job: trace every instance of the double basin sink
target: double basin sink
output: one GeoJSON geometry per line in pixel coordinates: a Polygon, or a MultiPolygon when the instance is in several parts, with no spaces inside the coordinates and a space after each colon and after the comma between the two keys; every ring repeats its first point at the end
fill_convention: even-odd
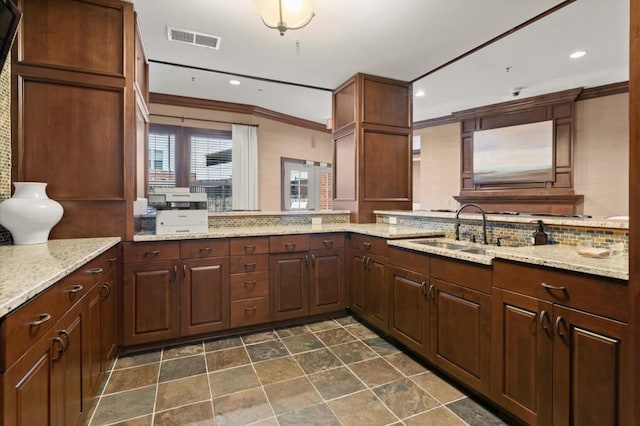
{"type": "Polygon", "coordinates": [[[459,251],[461,252],[482,255],[486,255],[487,253],[485,249],[481,247],[471,246],[465,244],[459,243],[461,244],[455,243],[426,239],[424,240],[411,240],[412,243],[424,245],[439,248],[459,251]]]}

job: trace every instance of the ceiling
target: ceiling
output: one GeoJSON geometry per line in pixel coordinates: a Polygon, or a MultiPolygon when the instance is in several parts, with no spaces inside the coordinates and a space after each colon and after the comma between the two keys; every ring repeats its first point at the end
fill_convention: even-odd
{"type": "Polygon", "coordinates": [[[331,91],[353,75],[360,72],[413,82],[414,93],[423,90],[426,96],[414,97],[414,122],[444,116],[459,110],[576,87],[591,87],[628,80],[629,0],[577,0],[469,55],[464,54],[564,2],[556,0],[314,0],[315,17],[307,27],[281,34],[264,26],[252,0],[132,0],[136,9],[147,55],[150,60],[150,91],[155,92],[253,105],[324,124],[331,114],[331,91]],[[220,50],[215,50],[169,41],[167,35],[168,26],[221,37],[220,50]],[[587,56],[573,60],[567,56],[578,49],[587,50],[587,56]],[[237,87],[228,83],[233,77],[241,82],[237,87]],[[521,88],[518,97],[512,96],[512,88],[521,88]],[[462,55],[461,59],[432,72],[462,55]]]}

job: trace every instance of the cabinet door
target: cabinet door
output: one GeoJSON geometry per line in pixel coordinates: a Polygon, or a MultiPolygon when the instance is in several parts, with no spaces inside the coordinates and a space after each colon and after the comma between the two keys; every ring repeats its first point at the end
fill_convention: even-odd
{"type": "Polygon", "coordinates": [[[632,424],[631,412],[632,402],[628,390],[629,371],[628,328],[627,324],[556,305],[554,309],[556,330],[554,345],[553,368],[554,386],[553,425],[596,425],[600,426],[632,424]]]}
{"type": "Polygon", "coordinates": [[[309,257],[308,252],[300,252],[296,253],[286,253],[270,255],[270,308],[272,319],[278,320],[301,317],[309,314],[308,277],[308,265],[309,257]]]}
{"type": "Polygon", "coordinates": [[[361,252],[355,251],[351,254],[350,273],[350,287],[352,302],[350,308],[356,313],[362,316],[365,316],[367,312],[367,306],[366,277],[365,279],[366,271],[365,263],[368,258],[361,252]]]}
{"type": "Polygon", "coordinates": [[[178,261],[159,261],[161,262],[138,263],[126,264],[124,269],[123,304],[123,344],[129,345],[159,341],[179,336],[179,303],[180,295],[177,280],[178,261]]]}
{"type": "Polygon", "coordinates": [[[386,259],[373,255],[368,258],[366,265],[365,284],[367,293],[367,307],[368,313],[367,318],[372,325],[385,332],[388,332],[388,312],[389,300],[388,287],[386,279],[386,259]]]}
{"type": "Polygon", "coordinates": [[[103,372],[102,351],[103,332],[102,317],[102,296],[101,298],[102,282],[94,286],[85,299],[87,309],[86,324],[83,331],[85,347],[83,359],[83,377],[85,385],[84,394],[86,398],[92,397],[97,389],[101,381],[103,372]]]}
{"type": "Polygon", "coordinates": [[[553,342],[553,305],[542,300],[494,288],[492,294],[492,336],[493,340],[492,351],[492,397],[499,404],[529,424],[551,425],[553,392],[552,384],[553,342]]]}
{"type": "Polygon", "coordinates": [[[217,257],[219,258],[195,259],[182,261],[181,306],[181,327],[182,335],[191,335],[222,330],[228,328],[229,324],[229,257],[217,257]]]}
{"type": "Polygon", "coordinates": [[[392,336],[410,348],[423,355],[428,357],[428,329],[429,319],[428,310],[429,306],[427,297],[428,277],[417,273],[389,265],[388,271],[391,300],[391,305],[389,323],[389,331],[392,336]]]}
{"type": "Polygon", "coordinates": [[[47,336],[42,338],[35,343],[24,356],[5,372],[2,381],[3,410],[2,415],[3,424],[20,426],[43,425],[53,424],[49,421],[52,415],[51,411],[53,407],[52,380],[53,359],[62,348],[62,341],[52,340],[55,331],[50,331],[47,336]]]}
{"type": "Polygon", "coordinates": [[[346,305],[346,294],[344,274],[344,249],[311,250],[311,265],[309,289],[310,297],[310,314],[318,314],[337,311],[345,309],[346,305]]]}
{"type": "Polygon", "coordinates": [[[116,275],[110,275],[105,281],[100,284],[101,302],[102,305],[101,310],[102,340],[101,345],[103,366],[103,370],[106,371],[110,362],[114,359],[116,351],[117,345],[116,318],[117,312],[117,296],[118,286],[116,280],[116,275]]]}
{"type": "Polygon", "coordinates": [[[430,307],[430,343],[429,347],[430,359],[436,364],[474,389],[486,393],[490,391],[490,374],[491,322],[491,300],[490,295],[432,278],[430,292],[432,296],[430,307]]]}

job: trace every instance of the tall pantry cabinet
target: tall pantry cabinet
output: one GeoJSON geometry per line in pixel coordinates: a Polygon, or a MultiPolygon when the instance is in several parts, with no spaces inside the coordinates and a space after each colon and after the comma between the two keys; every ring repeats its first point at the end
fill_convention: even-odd
{"type": "Polygon", "coordinates": [[[140,181],[137,170],[144,169],[144,146],[148,115],[146,104],[148,98],[147,65],[138,32],[132,3],[115,0],[18,0],[23,16],[13,51],[12,66],[12,149],[13,153],[12,180],[46,182],[49,197],[60,202],[64,208],[63,220],[52,230],[51,238],[114,236],[131,239],[133,235],[133,202],[144,188],[144,178],[140,181]]]}

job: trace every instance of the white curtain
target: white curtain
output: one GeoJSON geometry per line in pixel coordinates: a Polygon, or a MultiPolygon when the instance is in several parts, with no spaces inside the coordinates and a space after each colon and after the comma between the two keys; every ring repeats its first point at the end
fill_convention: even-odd
{"type": "Polygon", "coordinates": [[[251,126],[232,124],[232,206],[233,210],[258,210],[258,160],[257,137],[257,126],[251,126]]]}

